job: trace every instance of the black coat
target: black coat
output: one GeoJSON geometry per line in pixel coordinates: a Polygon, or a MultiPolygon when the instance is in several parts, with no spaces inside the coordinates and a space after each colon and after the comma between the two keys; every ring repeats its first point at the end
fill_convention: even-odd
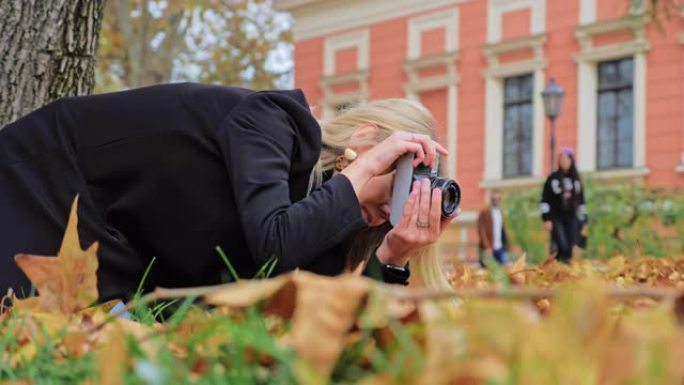
{"type": "Polygon", "coordinates": [[[549,221],[561,218],[577,217],[581,221],[586,221],[586,208],[584,194],[584,187],[579,178],[575,178],[571,174],[560,171],[554,171],[547,179],[544,185],[540,207],[543,221],[549,221]]]}
{"type": "Polygon", "coordinates": [[[243,89],[193,84],[171,84],[101,95],[61,99],[38,110],[0,130],[0,289],[29,290],[28,282],[12,261],[16,252],[55,256],[61,240],[73,196],[80,193],[79,230],[82,246],[100,241],[98,277],[101,299],[130,296],[155,256],[145,288],[207,285],[221,282],[228,272],[215,247],[221,246],[241,278],[250,278],[272,256],[277,257],[276,273],[302,268],[330,276],[344,271],[348,239],[366,226],[352,186],[344,175],[333,176],[319,189],[306,196],[310,173],[321,152],[321,132],[301,90],[256,92],[243,89]]]}

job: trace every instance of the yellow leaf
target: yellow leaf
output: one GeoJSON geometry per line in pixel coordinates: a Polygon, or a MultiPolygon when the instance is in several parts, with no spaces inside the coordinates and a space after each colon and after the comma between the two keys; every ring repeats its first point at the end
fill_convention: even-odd
{"type": "Polygon", "coordinates": [[[290,344],[304,361],[308,363],[326,378],[330,374],[345,343],[345,337],[351,327],[355,323],[357,310],[368,293],[369,285],[367,280],[348,274],[332,278],[320,276],[302,271],[297,271],[291,277],[297,288],[296,306],[293,314],[291,335],[289,339],[290,344]]]}
{"type": "Polygon", "coordinates": [[[88,352],[89,348],[89,334],[82,330],[75,330],[68,333],[63,337],[62,342],[66,355],[68,356],[77,358],[82,356],[88,352]]]}
{"type": "Polygon", "coordinates": [[[123,378],[124,372],[128,366],[129,356],[126,346],[125,332],[122,328],[114,327],[109,332],[105,342],[101,346],[97,355],[98,379],[97,383],[100,385],[119,385],[123,383],[123,378]]]}
{"type": "MultiPolygon", "coordinates": [[[[304,363],[316,373],[315,377],[327,378],[332,370],[345,344],[345,338],[357,318],[357,311],[368,294],[370,286],[368,279],[351,274],[347,274],[336,277],[319,276],[305,271],[296,271],[292,273],[267,280],[244,281],[230,284],[204,295],[204,301],[210,304],[242,308],[258,303],[264,302],[264,313],[278,315],[286,319],[292,319],[292,331],[281,340],[296,351],[304,363]]],[[[299,372],[310,374],[307,369],[299,372]]]]}
{"type": "Polygon", "coordinates": [[[526,277],[525,273],[526,267],[526,254],[524,254],[512,265],[506,267],[509,277],[512,283],[517,284],[526,284],[526,277]]]}
{"type": "MultiPolygon", "coordinates": [[[[238,308],[244,308],[268,299],[275,295],[289,283],[291,279],[291,275],[282,275],[266,280],[242,280],[233,284],[225,285],[221,288],[213,292],[206,294],[203,298],[205,302],[210,304],[238,308]]],[[[294,306],[293,299],[289,304],[290,307],[294,306]]]]}
{"type": "Polygon", "coordinates": [[[15,255],[15,261],[39,292],[38,301],[38,308],[47,311],[57,311],[67,314],[72,314],[91,305],[98,297],[96,272],[98,267],[97,250],[98,246],[97,242],[85,250],[81,250],[77,227],[77,214],[78,196],[73,203],[62,244],[56,257],[39,256],[23,254],[15,255]]]}

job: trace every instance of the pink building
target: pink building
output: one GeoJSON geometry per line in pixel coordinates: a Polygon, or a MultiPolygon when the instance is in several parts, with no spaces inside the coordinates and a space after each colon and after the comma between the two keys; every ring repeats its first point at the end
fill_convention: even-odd
{"type": "Polygon", "coordinates": [[[278,7],[292,13],[295,20],[295,85],[303,89],[310,101],[325,118],[342,106],[361,100],[394,97],[417,98],[432,111],[439,124],[439,139],[452,153],[445,170],[462,185],[464,214],[449,240],[473,241],[473,233],[468,230],[490,189],[523,189],[541,184],[549,170],[549,122],[545,119],[540,91],[551,76],[566,90],[562,110],[556,125],[556,148],[576,147],[580,172],[593,178],[617,180],[630,179],[658,186],[684,186],[684,12],[662,20],[660,30],[627,0],[275,0],[278,7]]]}

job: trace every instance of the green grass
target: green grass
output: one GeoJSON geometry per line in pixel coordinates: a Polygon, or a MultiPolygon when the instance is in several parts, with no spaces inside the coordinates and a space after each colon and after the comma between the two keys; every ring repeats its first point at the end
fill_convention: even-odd
{"type": "MultiPolygon", "coordinates": [[[[126,342],[132,365],[122,373],[124,384],[225,384],[297,384],[295,373],[298,362],[294,351],[283,347],[270,326],[272,320],[263,317],[258,306],[246,310],[242,316],[229,318],[194,303],[194,297],[174,303],[175,309],[164,324],[164,329],[141,343],[129,336],[126,342]],[[210,325],[205,330],[185,336],[177,332],[191,313],[200,314],[204,325],[210,325]],[[213,341],[221,341],[210,355],[202,352],[213,341]],[[187,353],[180,357],[174,347],[181,347],[187,353]],[[146,353],[151,349],[155,354],[146,353]]],[[[364,357],[364,350],[375,345],[372,331],[360,330],[361,336],[355,344],[343,352],[334,371],[331,383],[342,384],[353,383],[375,373],[388,373],[398,379],[422,367],[422,353],[413,336],[414,330],[394,322],[389,327],[396,341],[385,349],[375,349],[369,357],[364,357]]],[[[30,380],[34,384],[77,384],[87,380],[97,383],[97,356],[92,351],[77,359],[64,356],[61,351],[61,332],[51,335],[45,330],[38,330],[43,343],[39,344],[35,356],[15,367],[10,366],[11,354],[0,355],[0,381],[30,380]]],[[[20,314],[11,314],[0,323],[0,352],[15,352],[20,344],[14,332],[25,319],[20,314]]],[[[168,304],[157,303],[131,312],[133,320],[149,325],[157,316],[161,308],[168,308],[168,304]]]]}
{"type": "MultiPolygon", "coordinates": [[[[296,372],[300,365],[294,351],[285,347],[278,339],[290,327],[286,321],[263,317],[259,304],[231,317],[197,303],[195,296],[180,300],[145,303],[141,302],[146,279],[154,263],[153,259],[144,274],[135,295],[129,304],[138,304],[129,311],[132,320],[149,327],[161,321],[163,326],[150,337],[141,342],[130,336],[124,336],[131,363],[122,374],[123,384],[159,385],[164,384],[296,384],[298,378],[296,372]],[[181,330],[190,323],[198,328],[188,335],[181,330]],[[212,346],[211,352],[207,352],[207,346],[212,346]]],[[[0,353],[0,375],[0,381],[30,380],[34,385],[77,384],[88,381],[94,384],[98,382],[97,352],[91,351],[79,358],[64,357],[62,338],[66,331],[49,334],[47,330],[34,331],[33,339],[39,342],[35,356],[16,365],[10,364],[13,356],[23,342],[16,333],[27,320],[25,313],[9,312],[0,322],[0,353]]],[[[422,352],[413,335],[415,330],[395,322],[390,325],[391,332],[395,337],[391,346],[369,350],[378,343],[372,331],[361,328],[358,332],[361,336],[354,344],[342,353],[331,377],[331,384],[350,384],[379,373],[388,373],[399,380],[423,365],[422,352]]],[[[269,278],[277,264],[277,259],[273,257],[254,276],[258,279],[269,278]]],[[[238,279],[236,272],[223,250],[217,247],[217,251],[230,271],[234,281],[238,279]]]]}

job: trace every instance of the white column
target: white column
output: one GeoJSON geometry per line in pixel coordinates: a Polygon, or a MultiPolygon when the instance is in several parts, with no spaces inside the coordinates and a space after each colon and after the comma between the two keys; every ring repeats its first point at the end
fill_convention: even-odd
{"type": "Polygon", "coordinates": [[[596,168],[596,161],[597,143],[596,136],[597,116],[596,105],[597,99],[596,95],[597,89],[595,68],[594,64],[583,61],[578,61],[578,94],[577,98],[578,110],[577,114],[578,130],[577,163],[580,171],[594,171],[596,168]]]}
{"type": "MultiPolygon", "coordinates": [[[[684,172],[684,78],[680,79],[681,87],[681,92],[682,98],[680,102],[682,110],[682,152],[680,161],[680,165],[677,166],[676,170],[680,172],[684,172]]],[[[680,73],[684,75],[684,55],[683,55],[680,63],[681,69],[680,73]]],[[[680,34],[679,37],[680,44],[684,44],[684,34],[680,34]]]]}
{"type": "Polygon", "coordinates": [[[596,20],[596,13],[597,7],[596,0],[580,0],[579,5],[580,5],[579,16],[579,21],[580,25],[584,25],[592,23],[596,20]]]}
{"type": "Polygon", "coordinates": [[[647,61],[644,53],[642,52],[634,55],[634,81],[633,86],[634,120],[634,168],[642,168],[646,166],[646,142],[647,138],[646,133],[646,71],[647,61]]]}
{"type": "Polygon", "coordinates": [[[457,171],[457,139],[458,135],[457,130],[457,111],[458,107],[457,96],[457,86],[453,83],[448,86],[447,97],[447,149],[449,152],[449,160],[447,170],[447,174],[449,178],[456,179],[457,171]]]}
{"type": "Polygon", "coordinates": [[[544,140],[545,136],[544,124],[545,120],[543,101],[540,93],[544,88],[544,82],[545,82],[543,70],[540,68],[534,72],[533,105],[533,121],[532,174],[534,176],[543,176],[544,170],[543,165],[544,143],[549,143],[544,140]]]}
{"type": "Polygon", "coordinates": [[[485,148],[484,157],[485,171],[484,180],[499,180],[502,176],[502,127],[503,123],[502,110],[502,97],[501,82],[499,79],[488,77],[486,80],[486,86],[485,93],[486,97],[485,122],[485,148]]]}

